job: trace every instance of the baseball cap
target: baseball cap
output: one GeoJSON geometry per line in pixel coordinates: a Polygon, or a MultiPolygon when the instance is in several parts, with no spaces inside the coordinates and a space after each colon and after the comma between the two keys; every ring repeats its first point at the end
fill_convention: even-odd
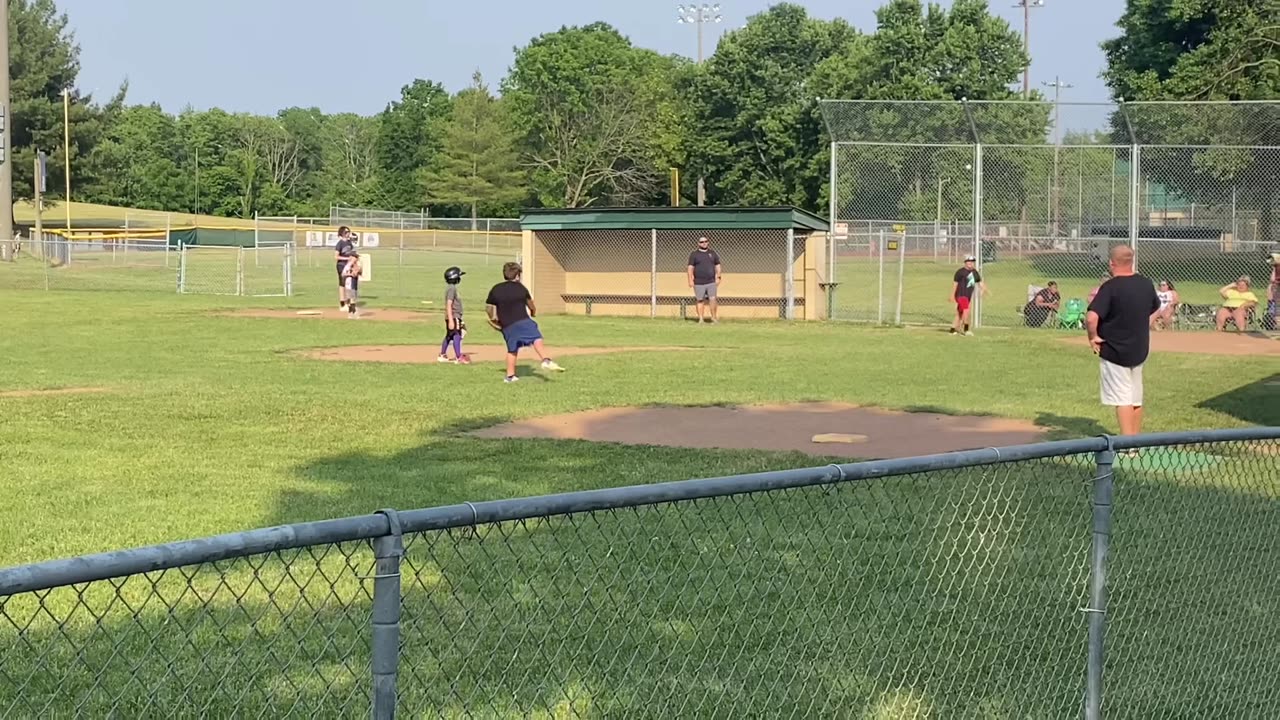
{"type": "Polygon", "coordinates": [[[972,255],[967,255],[964,260],[966,262],[976,262],[976,257],[972,255]]]}

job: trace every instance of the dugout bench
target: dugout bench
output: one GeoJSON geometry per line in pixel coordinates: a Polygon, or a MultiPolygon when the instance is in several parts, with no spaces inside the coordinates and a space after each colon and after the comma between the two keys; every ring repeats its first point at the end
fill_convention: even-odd
{"type": "Polygon", "coordinates": [[[721,259],[724,279],[717,297],[720,318],[820,320],[827,318],[829,282],[828,222],[817,216],[795,208],[692,207],[686,208],[529,209],[522,216],[524,280],[542,312],[579,315],[689,318],[694,292],[688,287],[687,266],[699,237],[706,236],[721,259]]]}

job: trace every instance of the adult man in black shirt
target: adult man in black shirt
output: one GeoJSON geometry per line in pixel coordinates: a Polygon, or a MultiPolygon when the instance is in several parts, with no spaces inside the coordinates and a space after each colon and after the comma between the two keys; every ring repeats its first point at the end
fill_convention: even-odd
{"type": "Polygon", "coordinates": [[[721,262],[717,252],[710,249],[708,237],[699,237],[697,248],[690,255],[687,268],[688,284],[694,290],[698,322],[702,323],[704,319],[704,305],[710,305],[710,322],[717,323],[718,315],[717,288],[721,280],[721,262]]]}
{"type": "Polygon", "coordinates": [[[1086,321],[1088,337],[1094,352],[1100,356],[1101,400],[1103,404],[1115,407],[1121,435],[1140,434],[1143,414],[1143,366],[1149,354],[1150,340],[1150,317],[1160,306],[1153,281],[1134,272],[1134,251],[1127,245],[1119,245],[1111,249],[1109,261],[1112,277],[1103,284],[1089,306],[1086,321]]]}
{"type": "Polygon", "coordinates": [[[335,258],[339,290],[340,309],[346,310],[348,301],[344,276],[344,270],[350,258],[355,251],[355,246],[350,229],[346,225],[338,228],[338,240],[335,246],[335,258]]]}

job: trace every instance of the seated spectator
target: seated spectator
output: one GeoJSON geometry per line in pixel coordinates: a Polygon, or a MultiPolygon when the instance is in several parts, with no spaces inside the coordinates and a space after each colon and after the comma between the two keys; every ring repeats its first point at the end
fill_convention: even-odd
{"type": "Polygon", "coordinates": [[[1051,315],[1058,312],[1061,300],[1056,281],[1050,281],[1046,287],[1035,294],[1034,298],[1024,306],[1023,311],[1025,322],[1028,327],[1042,327],[1051,315]]]}
{"type": "Polygon", "coordinates": [[[1177,308],[1180,300],[1172,281],[1165,280],[1158,283],[1157,294],[1160,304],[1159,309],[1151,315],[1149,327],[1153,330],[1160,330],[1172,328],[1177,308]]]}
{"type": "Polygon", "coordinates": [[[1224,331],[1228,319],[1234,320],[1236,326],[1240,332],[1246,332],[1249,312],[1259,303],[1257,297],[1250,289],[1250,277],[1246,275],[1240,277],[1236,282],[1220,288],[1219,292],[1223,299],[1222,305],[1218,311],[1216,319],[1217,331],[1224,331]]]}

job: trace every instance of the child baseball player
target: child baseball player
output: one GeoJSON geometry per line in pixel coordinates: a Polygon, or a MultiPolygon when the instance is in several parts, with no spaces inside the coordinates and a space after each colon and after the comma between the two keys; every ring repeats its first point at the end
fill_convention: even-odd
{"type": "Polygon", "coordinates": [[[352,251],[348,257],[342,271],[344,297],[349,319],[355,319],[359,316],[357,310],[358,290],[358,285],[362,267],[360,263],[360,257],[358,252],[352,251]]]}
{"type": "Polygon", "coordinates": [[[519,350],[524,347],[532,347],[541,360],[541,368],[550,371],[564,371],[546,352],[539,327],[533,319],[536,315],[536,306],[528,290],[521,282],[522,268],[518,263],[508,262],[503,265],[504,282],[495,285],[490,291],[486,300],[486,311],[489,324],[503,333],[507,350],[505,383],[517,383],[516,364],[519,350]]]}
{"type": "Polygon", "coordinates": [[[446,332],[437,361],[441,363],[455,362],[459,364],[470,364],[470,358],[462,353],[462,341],[465,336],[466,328],[463,318],[463,305],[458,292],[458,287],[465,272],[455,266],[447,269],[444,273],[446,285],[444,304],[446,332]],[[452,343],[454,350],[454,360],[448,358],[448,348],[452,343]]]}

